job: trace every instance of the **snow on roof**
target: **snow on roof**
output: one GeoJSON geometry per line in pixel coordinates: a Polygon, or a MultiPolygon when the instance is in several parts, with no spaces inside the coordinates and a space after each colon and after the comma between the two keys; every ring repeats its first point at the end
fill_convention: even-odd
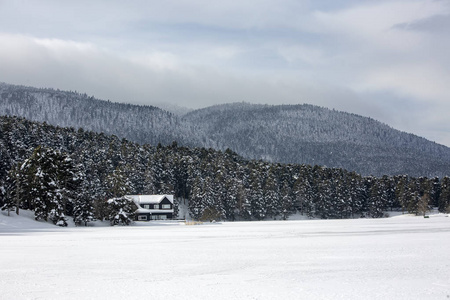
{"type": "Polygon", "coordinates": [[[135,203],[139,205],[144,204],[157,204],[161,202],[164,198],[167,198],[171,203],[175,202],[173,200],[173,195],[126,195],[125,197],[130,199],[134,201],[135,203]]]}
{"type": "Polygon", "coordinates": [[[134,212],[139,213],[149,213],[153,214],[162,213],[172,213],[175,211],[172,209],[149,209],[139,208],[134,212]]]}

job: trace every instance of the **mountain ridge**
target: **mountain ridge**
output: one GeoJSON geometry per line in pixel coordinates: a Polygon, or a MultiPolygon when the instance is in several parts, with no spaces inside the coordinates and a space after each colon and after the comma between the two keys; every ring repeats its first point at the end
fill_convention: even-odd
{"type": "Polygon", "coordinates": [[[246,158],[267,160],[273,162],[307,164],[341,168],[367,175],[376,176],[406,174],[414,176],[440,176],[450,175],[450,148],[410,133],[402,132],[371,118],[308,104],[283,105],[252,104],[244,102],[217,105],[192,111],[180,117],[157,107],[110,102],[74,92],[9,85],[2,83],[0,87],[0,115],[15,115],[42,122],[65,127],[81,127],[85,129],[112,134],[140,143],[159,144],[168,145],[175,141],[180,145],[192,147],[203,147],[221,150],[231,149],[246,158]]]}
{"type": "Polygon", "coordinates": [[[316,164],[332,167],[343,167],[349,170],[356,170],[365,174],[374,173],[378,175],[385,173],[389,168],[395,173],[416,173],[415,169],[423,168],[420,164],[433,166],[424,171],[431,175],[433,169],[440,169],[439,163],[435,161],[438,156],[447,167],[450,156],[449,148],[413,134],[402,132],[371,118],[364,117],[354,114],[332,110],[308,104],[271,106],[267,105],[251,105],[243,103],[219,105],[192,112],[185,116],[193,123],[205,122],[206,126],[198,126],[204,128],[206,136],[210,136],[216,143],[215,147],[221,149],[227,146],[245,157],[256,159],[263,157],[270,160],[287,163],[298,162],[309,164],[316,164]],[[239,137],[246,139],[233,144],[221,144],[225,141],[235,142],[239,137]],[[274,149],[268,154],[266,149],[274,149]],[[260,124],[271,124],[264,127],[260,124]],[[252,139],[255,135],[259,138],[252,139]],[[275,159],[271,157],[275,153],[275,159]],[[253,143],[256,139],[258,143],[253,143]]]}

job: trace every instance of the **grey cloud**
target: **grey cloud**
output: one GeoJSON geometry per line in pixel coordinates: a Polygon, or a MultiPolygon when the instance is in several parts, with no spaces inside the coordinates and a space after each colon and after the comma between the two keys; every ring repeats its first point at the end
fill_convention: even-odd
{"type": "Polygon", "coordinates": [[[446,34],[450,34],[450,14],[444,14],[442,15],[438,15],[434,16],[414,22],[410,23],[404,23],[396,25],[395,27],[407,30],[413,30],[426,31],[432,33],[446,34]]]}
{"type": "MultiPolygon", "coordinates": [[[[0,2],[0,64],[0,81],[80,91],[104,99],[142,104],[166,102],[191,107],[200,107],[219,103],[240,101],[275,104],[310,103],[373,117],[403,130],[416,133],[423,132],[450,146],[450,140],[444,137],[450,129],[442,120],[448,119],[446,81],[449,76],[450,61],[448,54],[450,43],[447,38],[449,25],[448,16],[434,15],[428,19],[414,20],[407,25],[395,25],[392,31],[382,31],[389,22],[397,19],[394,13],[385,25],[381,12],[390,11],[392,1],[336,1],[258,0],[212,3],[206,0],[133,1],[125,4],[121,1],[92,1],[82,0],[68,3],[54,0],[20,2],[10,1],[0,2]],[[368,15],[377,24],[366,24],[368,15]],[[327,17],[319,21],[318,15],[327,17]],[[377,13],[372,17],[374,7],[377,13]]],[[[402,9],[413,3],[414,9],[418,1],[396,1],[402,9]]],[[[412,16],[406,15],[398,20],[411,20],[412,16]]]]}

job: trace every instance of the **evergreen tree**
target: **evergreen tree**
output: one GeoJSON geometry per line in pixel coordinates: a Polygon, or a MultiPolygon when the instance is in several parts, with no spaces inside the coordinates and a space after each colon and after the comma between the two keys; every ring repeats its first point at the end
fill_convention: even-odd
{"type": "Polygon", "coordinates": [[[19,213],[19,209],[21,202],[20,200],[22,196],[21,193],[21,188],[20,184],[21,180],[20,177],[21,173],[17,171],[17,167],[16,165],[11,168],[6,176],[4,183],[1,184],[0,189],[1,204],[0,209],[2,210],[6,210],[9,216],[11,211],[15,209],[17,216],[19,213]]]}
{"type": "Polygon", "coordinates": [[[23,176],[24,180],[21,184],[24,188],[29,208],[35,208],[35,220],[43,220],[47,221],[51,216],[52,221],[56,222],[60,225],[64,226],[64,216],[60,204],[62,197],[61,193],[58,191],[57,180],[57,170],[58,168],[55,159],[56,153],[52,150],[38,146],[34,151],[31,157],[23,162],[20,168],[20,172],[23,172],[23,176]]]}
{"type": "Polygon", "coordinates": [[[293,197],[291,193],[291,190],[287,183],[285,183],[281,190],[281,215],[283,220],[287,220],[288,218],[295,210],[293,197]]]}
{"type": "Polygon", "coordinates": [[[108,209],[109,213],[108,218],[110,222],[111,226],[120,225],[129,225],[134,221],[135,212],[137,208],[135,204],[131,201],[124,197],[119,197],[117,198],[112,198],[107,201],[108,205],[108,209]]]}
{"type": "Polygon", "coordinates": [[[6,185],[4,182],[0,181],[0,209],[3,210],[7,210],[8,212],[8,217],[11,209],[14,208],[13,202],[9,201],[8,200],[6,195],[7,193],[7,191],[5,187],[6,185]]]}
{"type": "MultiPolygon", "coordinates": [[[[265,218],[267,214],[267,204],[266,199],[263,194],[263,192],[261,180],[260,176],[256,176],[260,173],[260,169],[253,169],[251,177],[251,184],[248,195],[248,198],[250,202],[250,208],[252,217],[258,219],[256,220],[261,220],[265,218]]],[[[257,166],[253,168],[258,168],[257,166]]]]}
{"type": "Polygon", "coordinates": [[[448,178],[434,178],[401,176],[363,177],[353,172],[317,166],[272,164],[260,161],[246,161],[230,150],[224,153],[210,149],[181,147],[177,145],[153,147],[149,145],[138,145],[114,136],[69,128],[60,128],[28,121],[24,119],[0,117],[0,205],[8,210],[21,208],[35,210],[37,218],[51,220],[57,223],[71,215],[78,220],[90,220],[92,209],[98,219],[109,218],[107,198],[119,198],[127,193],[148,194],[174,194],[181,199],[189,200],[189,209],[192,217],[200,219],[206,211],[218,213],[222,219],[233,220],[240,217],[245,220],[286,217],[297,211],[310,217],[343,218],[357,216],[379,217],[383,210],[402,207],[405,211],[418,212],[420,208],[420,199],[427,193],[430,198],[429,205],[438,205],[440,211],[445,211],[450,203],[448,178]],[[80,192],[79,182],[83,182],[81,190],[87,193],[80,192]]]}
{"type": "Polygon", "coordinates": [[[263,191],[263,196],[265,200],[265,203],[268,217],[275,218],[280,215],[281,211],[281,201],[279,191],[279,185],[276,178],[273,170],[269,170],[267,177],[264,184],[263,191]]]}
{"type": "Polygon", "coordinates": [[[199,177],[198,176],[195,180],[191,189],[191,191],[189,203],[189,213],[191,217],[195,220],[199,220],[203,214],[203,212],[206,208],[203,202],[204,196],[203,188],[203,184],[199,177]]]}
{"type": "Polygon", "coordinates": [[[113,197],[118,198],[122,197],[130,192],[131,188],[131,185],[128,178],[126,176],[122,166],[120,166],[115,169],[113,173],[109,175],[106,179],[106,183],[108,188],[107,193],[108,191],[108,197],[113,197]]]}
{"type": "Polygon", "coordinates": [[[433,207],[439,207],[439,199],[441,191],[440,179],[437,177],[435,177],[431,179],[430,186],[430,197],[431,203],[433,207]]]}
{"type": "Polygon", "coordinates": [[[234,178],[230,177],[225,181],[222,193],[223,193],[222,201],[222,205],[224,209],[225,218],[230,221],[234,221],[236,217],[237,205],[238,201],[239,187],[238,181],[234,178]]]}
{"type": "Polygon", "coordinates": [[[418,214],[419,208],[419,201],[421,197],[420,192],[420,187],[419,182],[417,179],[413,179],[409,182],[407,191],[405,196],[406,206],[408,213],[418,214]]]}
{"type": "Polygon", "coordinates": [[[153,169],[151,163],[149,163],[145,171],[144,175],[144,179],[143,194],[148,194],[152,195],[157,194],[156,190],[155,181],[155,177],[153,169]]]}
{"type": "Polygon", "coordinates": [[[438,208],[440,212],[447,212],[448,214],[450,207],[450,178],[446,176],[441,181],[441,190],[439,198],[439,204],[438,208]]]}
{"type": "Polygon", "coordinates": [[[87,223],[91,222],[95,220],[95,215],[93,201],[94,203],[94,197],[93,199],[91,193],[89,190],[88,186],[85,181],[82,187],[81,191],[78,196],[74,199],[73,208],[73,220],[75,224],[79,225],[83,224],[87,227],[87,223]]]}
{"type": "Polygon", "coordinates": [[[80,169],[80,166],[76,166],[72,158],[65,153],[61,153],[60,155],[57,155],[57,159],[56,163],[58,168],[57,173],[58,187],[62,197],[62,204],[63,212],[67,215],[73,215],[73,210],[74,200],[77,196],[80,191],[79,187],[83,180],[83,175],[80,169]]]}
{"type": "MultiPolygon", "coordinates": [[[[379,218],[383,216],[383,212],[385,208],[384,206],[386,202],[383,191],[382,187],[376,182],[373,182],[373,183],[370,188],[368,203],[368,214],[370,217],[379,218]]],[[[372,177],[371,181],[375,181],[372,177]]]]}

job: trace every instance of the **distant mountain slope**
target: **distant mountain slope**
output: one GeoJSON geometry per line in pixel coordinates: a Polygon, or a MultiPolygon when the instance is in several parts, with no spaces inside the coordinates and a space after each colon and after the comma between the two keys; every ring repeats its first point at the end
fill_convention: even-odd
{"type": "Polygon", "coordinates": [[[0,115],[15,115],[38,121],[60,126],[81,127],[90,130],[111,134],[137,142],[155,145],[159,143],[166,145],[176,141],[180,145],[199,147],[209,147],[222,150],[229,148],[247,158],[268,160],[273,162],[314,164],[341,168],[367,175],[386,175],[407,174],[413,176],[441,176],[450,175],[450,148],[435,143],[414,135],[401,132],[379,122],[369,118],[310,105],[287,105],[275,106],[238,103],[213,106],[191,112],[181,117],[155,107],[116,103],[95,99],[84,94],[48,89],[41,89],[4,84],[0,84],[0,115]]]}
{"type": "Polygon", "coordinates": [[[196,145],[200,144],[192,134],[190,128],[181,122],[180,118],[173,114],[153,106],[140,106],[100,100],[90,97],[85,94],[49,89],[42,89],[4,84],[0,84],[0,115],[13,115],[25,117],[30,120],[43,122],[64,127],[80,127],[90,130],[112,134],[137,142],[148,143],[155,145],[159,143],[168,144],[174,141],[188,145],[196,145]]]}
{"type": "Polygon", "coordinates": [[[276,106],[235,103],[214,106],[189,113],[184,119],[197,126],[197,130],[209,137],[213,144],[211,146],[219,149],[230,148],[246,158],[261,158],[276,162],[316,164],[331,167],[342,167],[349,170],[356,170],[363,174],[410,174],[416,176],[448,175],[450,171],[450,149],[412,134],[401,132],[379,122],[369,118],[310,105],[286,105],[276,106]]]}

